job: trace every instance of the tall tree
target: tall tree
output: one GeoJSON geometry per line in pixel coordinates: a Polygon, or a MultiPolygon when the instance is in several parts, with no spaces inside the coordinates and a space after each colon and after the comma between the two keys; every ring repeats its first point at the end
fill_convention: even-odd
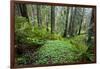
{"type": "Polygon", "coordinates": [[[69,28],[68,33],[69,31],[69,36],[73,36],[73,24],[74,20],[73,22],[74,18],[74,7],[71,7],[71,12],[70,19],[69,28]]]}
{"type": "Polygon", "coordinates": [[[71,36],[74,36],[75,34],[76,23],[76,19],[77,15],[76,16],[77,11],[77,7],[74,7],[73,10],[72,21],[71,20],[72,25],[71,32],[71,36]]]}
{"type": "Polygon", "coordinates": [[[83,7],[82,9],[82,13],[80,19],[79,23],[80,21],[79,26],[78,36],[79,34],[80,36],[82,25],[84,18],[84,13],[85,9],[83,7]]]}
{"type": "Polygon", "coordinates": [[[16,4],[15,9],[17,10],[15,11],[17,16],[21,16],[21,12],[20,9],[19,4],[16,4]]]}
{"type": "Polygon", "coordinates": [[[27,4],[19,4],[20,12],[21,12],[21,16],[28,18],[27,10],[26,5],[27,4]]]}
{"type": "Polygon", "coordinates": [[[88,31],[88,38],[87,42],[90,43],[91,43],[92,37],[94,33],[92,32],[94,32],[93,29],[94,23],[93,25],[94,21],[94,13],[95,13],[94,9],[92,9],[92,13],[89,25],[88,28],[89,26],[88,31]]]}
{"type": "Polygon", "coordinates": [[[33,26],[34,24],[34,10],[32,5],[31,4],[27,4],[26,6],[27,8],[27,12],[29,21],[33,26]]]}
{"type": "Polygon", "coordinates": [[[68,20],[69,11],[69,7],[67,7],[66,12],[66,20],[64,32],[63,37],[67,37],[67,32],[68,20]]]}
{"type": "Polygon", "coordinates": [[[55,6],[51,6],[51,33],[53,34],[55,31],[55,6]]]}
{"type": "Polygon", "coordinates": [[[49,27],[48,29],[49,23],[49,13],[46,17],[46,30],[49,31],[49,27]]]}
{"type": "Polygon", "coordinates": [[[37,5],[37,17],[38,27],[41,28],[42,27],[42,23],[41,14],[41,5],[37,5]]]}
{"type": "Polygon", "coordinates": [[[51,11],[50,13],[50,7],[49,6],[45,6],[44,8],[43,6],[42,13],[42,17],[43,15],[42,20],[44,19],[44,21],[41,21],[46,24],[43,26],[45,26],[47,31],[49,31],[49,27],[50,19],[50,15],[51,11]]]}

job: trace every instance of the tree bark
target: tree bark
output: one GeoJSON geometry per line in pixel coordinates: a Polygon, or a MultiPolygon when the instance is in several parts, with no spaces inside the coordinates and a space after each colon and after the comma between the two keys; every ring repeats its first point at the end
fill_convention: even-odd
{"type": "Polygon", "coordinates": [[[91,18],[89,25],[88,34],[88,38],[87,42],[90,43],[91,43],[92,38],[91,40],[91,38],[94,33],[93,34],[93,29],[94,17],[94,9],[92,9],[92,13],[91,18]]]}
{"type": "Polygon", "coordinates": [[[74,7],[71,7],[71,12],[70,19],[69,28],[68,33],[69,31],[69,36],[72,36],[73,34],[73,21],[74,17],[73,19],[74,13],[74,7]]]}
{"type": "Polygon", "coordinates": [[[42,28],[42,24],[41,13],[41,8],[40,7],[42,6],[38,5],[37,6],[37,17],[38,27],[41,28],[42,28]]]}
{"type": "Polygon", "coordinates": [[[34,12],[33,8],[31,4],[26,5],[27,7],[27,12],[29,21],[33,26],[34,24],[34,12]]]}
{"type": "Polygon", "coordinates": [[[84,19],[84,7],[82,13],[82,14],[80,22],[78,35],[80,35],[81,31],[82,24],[84,19]]]}
{"type": "Polygon", "coordinates": [[[54,34],[55,30],[55,7],[53,6],[51,6],[51,33],[54,34]]]}
{"type": "Polygon", "coordinates": [[[69,7],[67,7],[66,14],[66,21],[65,28],[64,32],[63,37],[67,37],[67,32],[68,20],[69,11],[69,7]]]}
{"type": "Polygon", "coordinates": [[[27,8],[26,9],[26,4],[19,4],[21,15],[22,16],[27,18],[28,20],[27,8]]]}
{"type": "Polygon", "coordinates": [[[21,16],[21,12],[20,9],[19,4],[16,4],[16,11],[15,11],[17,16],[21,16]]]}
{"type": "Polygon", "coordinates": [[[46,30],[49,31],[48,27],[49,25],[49,15],[47,15],[46,18],[46,30]]]}

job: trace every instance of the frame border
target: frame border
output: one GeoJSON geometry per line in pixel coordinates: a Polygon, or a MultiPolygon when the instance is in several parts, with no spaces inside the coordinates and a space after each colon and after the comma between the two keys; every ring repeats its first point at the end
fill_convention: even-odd
{"type": "Polygon", "coordinates": [[[12,0],[10,2],[10,8],[11,6],[10,11],[10,67],[11,69],[14,68],[22,68],[35,67],[39,67],[52,66],[56,66],[60,65],[58,66],[63,65],[70,65],[83,64],[89,64],[96,63],[96,9],[96,5],[89,5],[75,4],[59,3],[46,2],[42,2],[30,1],[18,1],[14,0],[16,1],[12,0]],[[49,64],[35,65],[27,65],[19,66],[15,66],[15,49],[14,44],[15,40],[14,36],[15,36],[14,30],[15,32],[15,25],[14,27],[15,21],[15,5],[16,3],[20,3],[31,4],[38,4],[47,5],[60,6],[65,6],[74,7],[72,6],[79,7],[93,8],[94,8],[95,12],[94,13],[94,24],[95,22],[94,27],[95,33],[94,37],[95,41],[94,40],[95,47],[94,50],[95,56],[94,60],[95,59],[93,62],[85,62],[71,63],[57,64],[49,64]]]}

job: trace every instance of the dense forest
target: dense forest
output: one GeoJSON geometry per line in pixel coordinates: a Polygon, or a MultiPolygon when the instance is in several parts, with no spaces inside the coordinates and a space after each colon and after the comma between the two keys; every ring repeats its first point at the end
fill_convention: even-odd
{"type": "Polygon", "coordinates": [[[93,26],[94,28],[94,12],[95,14],[94,8],[77,7],[63,6],[57,6],[34,4],[16,4],[15,9],[15,45],[16,55],[16,59],[15,61],[16,65],[26,65],[31,64],[35,65],[42,64],[57,64],[70,63],[89,62],[93,62],[95,58],[94,49],[95,46],[94,41],[95,32],[93,26]]]}

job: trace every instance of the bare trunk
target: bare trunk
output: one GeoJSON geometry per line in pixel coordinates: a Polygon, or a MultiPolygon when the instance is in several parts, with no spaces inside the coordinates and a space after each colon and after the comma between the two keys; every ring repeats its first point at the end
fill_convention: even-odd
{"type": "Polygon", "coordinates": [[[51,6],[51,33],[53,34],[55,31],[55,7],[53,6],[51,6]]]}

